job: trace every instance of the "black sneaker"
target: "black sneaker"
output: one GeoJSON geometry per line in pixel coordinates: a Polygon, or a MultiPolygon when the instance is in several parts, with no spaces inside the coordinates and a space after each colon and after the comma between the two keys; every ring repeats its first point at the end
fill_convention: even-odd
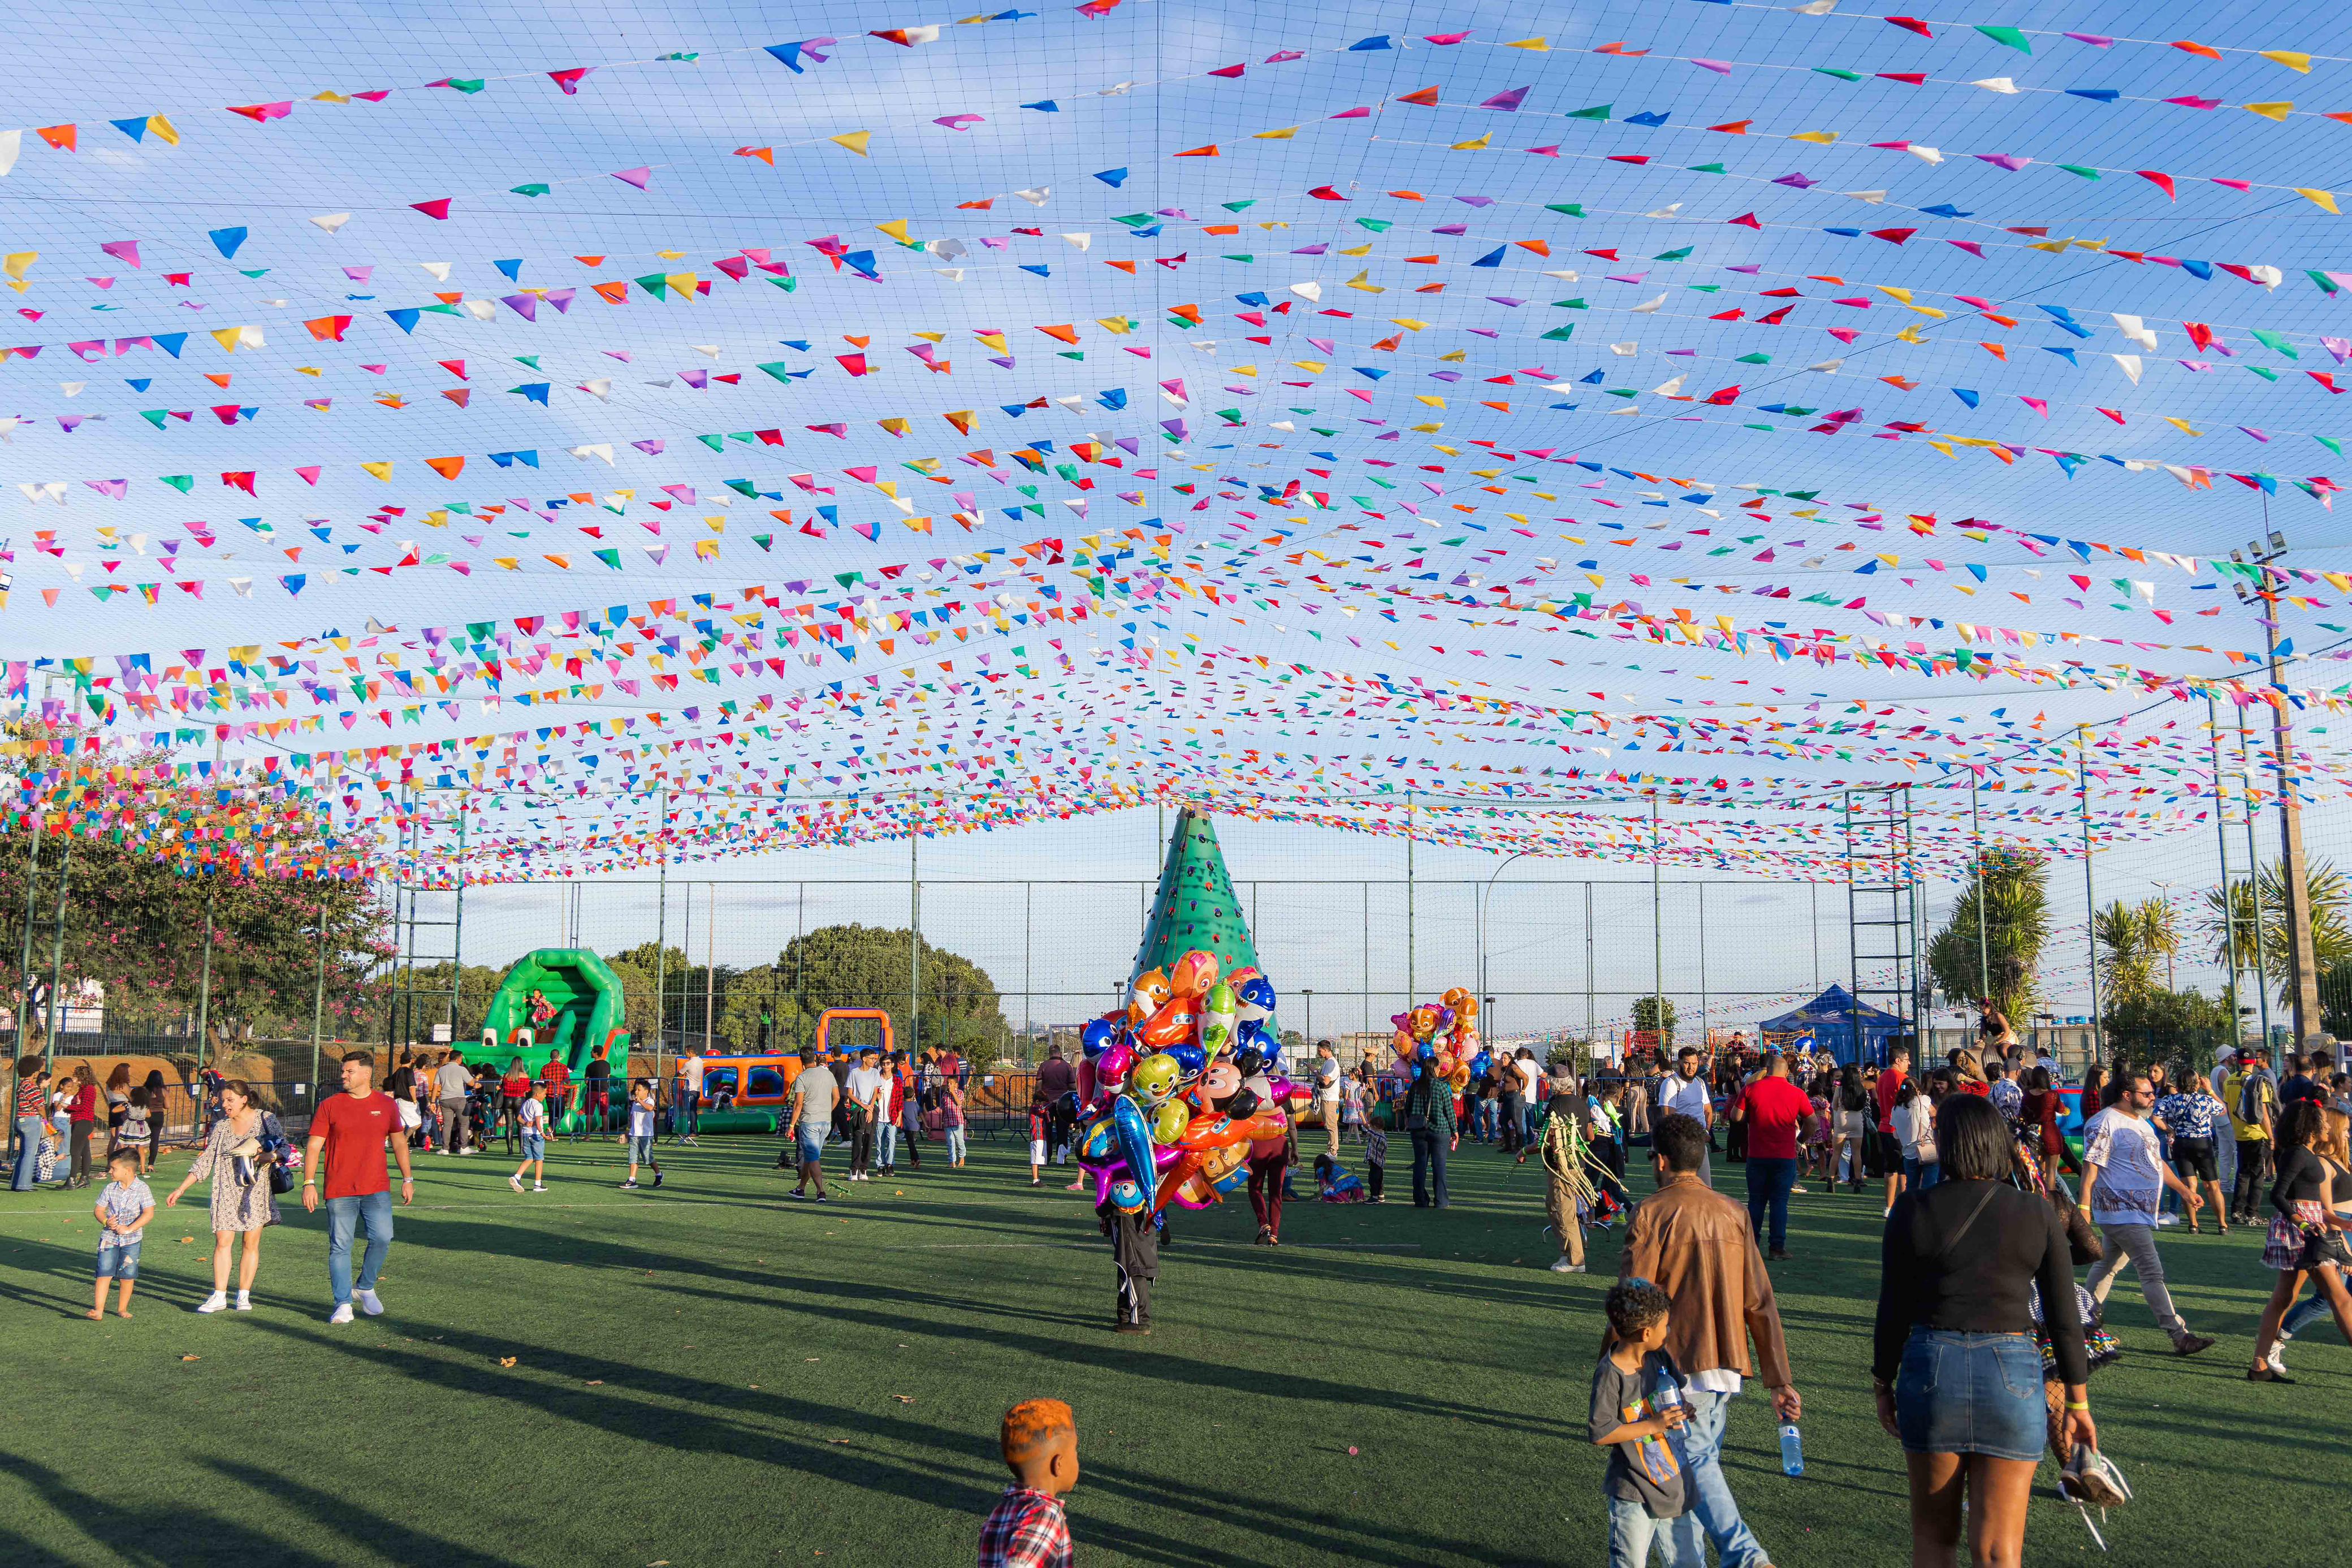
{"type": "Polygon", "coordinates": [[[810,1195],[803,1189],[794,1189],[787,1192],[785,1196],[788,1199],[806,1200],[810,1195]]]}
{"type": "Polygon", "coordinates": [[[663,1173],[656,1168],[652,1185],[656,1188],[661,1187],[665,1178],[663,1173]]]}

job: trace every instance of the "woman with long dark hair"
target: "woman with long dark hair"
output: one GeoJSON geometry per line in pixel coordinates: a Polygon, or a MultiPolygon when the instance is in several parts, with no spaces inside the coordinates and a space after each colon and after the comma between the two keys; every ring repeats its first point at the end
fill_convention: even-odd
{"type": "Polygon", "coordinates": [[[2348,1249],[2344,1231],[2352,1226],[2352,1215],[2338,1210],[2338,1203],[2352,1204],[2352,1175],[2344,1162],[2347,1153],[2336,1144],[2324,1106],[2312,1099],[2297,1099],[2284,1106],[2273,1126],[2277,1174],[2269,1198],[2275,1211],[2261,1260],[2278,1274],[2273,1293],[2263,1311],[2249,1381],[2293,1382],[2272,1360],[2283,1318],[2308,1277],[2333,1310],[2340,1331],[2352,1344],[2352,1295],[2347,1295],[2346,1273],[2352,1269],[2352,1247],[2348,1249]]]}
{"type": "Polygon", "coordinates": [[[2038,1064],[2027,1071],[2020,1120],[2031,1141],[2031,1146],[2040,1161],[2045,1186],[2055,1186],[2065,1146],[2057,1124],[2063,1106],[2062,1097],[2053,1084],[2049,1068],[2038,1064]]]}
{"type": "Polygon", "coordinates": [[[1831,1190],[1834,1193],[1840,1160],[1851,1160],[1849,1184],[1854,1192],[1863,1190],[1866,1153],[1873,1141],[1872,1098],[1858,1063],[1847,1063],[1840,1070],[1833,1108],[1834,1136],[1831,1168],[1831,1190]]]}
{"type": "Polygon", "coordinates": [[[2058,1216],[2047,1202],[2011,1184],[2012,1140],[2003,1117],[1982,1097],[1957,1093],[1947,1100],[1937,1134],[1943,1177],[1935,1187],[1901,1194],[1885,1226],[1872,1366],[1881,1425],[1906,1452],[1914,1568],[1946,1568],[1956,1560],[1965,1497],[1970,1557],[1979,1565],[2020,1563],[2032,1477],[2047,1437],[2042,1360],[2032,1307],[2037,1291],[2064,1395],[2063,1417],[2070,1447],[2095,1452],[2097,1439],[2087,1400],[2088,1364],[2067,1239],[2058,1216]]]}

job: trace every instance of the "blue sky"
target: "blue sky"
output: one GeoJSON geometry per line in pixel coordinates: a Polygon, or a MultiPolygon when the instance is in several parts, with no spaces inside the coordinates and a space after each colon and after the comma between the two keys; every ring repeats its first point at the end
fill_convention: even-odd
{"type": "MultiPolygon", "coordinates": [[[[0,365],[0,411],[26,420],[0,449],[16,584],[0,633],[7,658],[208,649],[384,624],[391,648],[425,627],[803,580],[1034,538],[1030,519],[918,539],[868,491],[823,538],[772,529],[723,482],[792,495],[787,476],[1049,440],[1129,437],[1161,458],[1132,507],[1100,494],[1066,531],[1174,517],[1210,563],[1244,497],[1195,514],[1177,482],[1357,480],[1370,459],[1449,466],[1432,507],[1471,496],[1462,455],[1475,439],[1702,482],[1726,514],[1741,483],[1866,506],[2208,559],[2263,527],[2263,496],[2228,479],[2191,491],[2159,464],[2278,476],[2270,517],[2308,571],[2344,570],[2336,517],[2288,483],[2345,468],[2314,436],[2352,437],[2323,385],[2352,310],[2305,274],[2349,266],[2339,218],[2287,187],[2352,191],[2352,128],[2311,112],[2351,108],[2352,35],[2323,6],[1985,5],[1922,37],[1870,17],[1706,4],[1588,5],[1567,18],[1492,5],[1226,6],[1129,0],[1097,18],[1059,5],[1002,22],[861,6],[106,5],[17,17],[19,161],[0,184],[0,249],[37,253],[1,340],[49,346],[0,365]],[[421,522],[436,508],[622,491],[622,571],[545,561],[587,549],[570,507],[510,543],[421,522]],[[2026,248],[2038,238],[2280,270],[2271,289],[2218,272],[2026,248]],[[590,285],[672,271],[712,280],[709,298],[605,305],[590,285]],[[90,583],[150,579],[169,539],[208,591],[93,601],[90,583]],[[77,361],[66,343],[184,332],[185,349],[77,361]],[[2030,449],[2015,464],[1871,434],[1972,435],[2030,449]],[[790,263],[793,293],[714,269],[748,248],[790,263]],[[489,304],[488,317],[389,318],[439,291],[489,304]],[[706,450],[696,434],[773,426],[783,448],[706,450]],[[875,254],[879,283],[833,268],[808,240],[875,254]],[[1253,346],[1239,295],[1296,302],[1253,346]],[[579,290],[566,312],[496,305],[520,287],[579,290]],[[1835,435],[1764,406],[1864,411],[1835,435]],[[1758,326],[1768,287],[1801,293],[1790,325],[1758,326]],[[795,75],[767,45],[837,37],[795,75]],[[1972,31],[1976,23],[2036,28],[2031,56],[1972,31]],[[954,372],[934,375],[906,350],[929,330],[954,372]],[[256,326],[264,344],[227,354],[205,334],[256,326]],[[1515,375],[1507,414],[1473,394],[1493,374],[1515,375]],[[938,40],[900,47],[865,30],[934,26],[938,40]],[[178,145],[108,123],[165,115],[178,145]],[[313,340],[304,320],[352,315],[341,343],[313,340]],[[68,505],[33,505],[16,487],[64,481],[68,505]],[[70,121],[79,150],[53,151],[31,129],[70,121]],[[224,109],[283,101],[292,112],[257,124],[224,109]],[[1083,360],[1031,329],[1075,323],[1083,360]],[[2245,50],[2307,51],[2308,75],[2245,50]],[[360,572],[435,552],[470,562],[360,572]],[[958,246],[919,256],[876,229],[958,246]],[[2040,447],[2092,456],[2071,479],[2040,447]],[[1738,384],[1727,407],[1670,402],[1738,384]],[[664,485],[697,500],[648,518],[664,485]],[[590,65],[569,95],[545,74],[590,65]],[[466,455],[456,483],[424,463],[466,455]],[[825,139],[866,131],[864,158],[825,139]],[[382,103],[313,100],[389,88],[382,103]],[[939,415],[976,410],[968,439],[939,415]],[[1248,412],[1227,441],[1216,408],[1248,412]],[[252,497],[217,479],[253,470],[252,497]]],[[[1559,636],[1449,626],[1351,642],[1273,611],[1141,627],[1354,674],[1485,679],[1507,657],[1511,689],[1631,715],[1724,704],[1874,701],[1969,734],[2046,737],[2140,706],[2128,691],[2057,692],[1605,644],[1562,655],[1559,636]]],[[[2133,567],[2179,627],[2063,585],[2063,560],[1952,540],[1942,576],[1906,561],[1866,585],[1873,611],[2242,650],[2261,631],[2209,572],[2133,567]],[[1961,563],[1980,565],[2005,613],[1952,591],[1961,563]]],[[[1017,859],[1059,872],[1132,852],[1129,827],[1025,829],[1017,859]]],[[[2161,841],[2118,821],[2118,892],[2210,851],[2194,825],[2161,841]]],[[[1286,863],[1385,862],[1391,851],[1299,828],[1256,852],[1286,863]]],[[[1576,587],[1573,549],[1510,542],[1510,568],[1576,587]]],[[[1684,564],[1647,539],[1618,564],[1656,576],[1654,613],[1684,564]]],[[[471,702],[401,738],[517,727],[471,702]]],[[[2167,673],[2227,674],[2220,657],[2166,648],[2131,656],[2167,673]]],[[[1850,775],[1832,760],[1706,763],[1800,779],[1850,775]]],[[[2104,730],[2117,743],[2202,716],[2200,704],[2104,730]]],[[[1629,513],[1664,489],[1589,469],[1629,513]]],[[[2288,618],[2303,652],[2334,642],[2324,608],[2288,618]]],[[[1313,748],[1265,724],[1234,724],[1234,743],[1313,748]]],[[[1793,524],[1780,501],[1770,541],[1861,538],[1793,524]]],[[[1887,635],[1833,604],[1802,623],[1887,635]]],[[[738,695],[820,678],[730,678],[738,695]]],[[[1560,517],[1612,521],[1566,490],[1560,517]]],[[[983,508],[1008,495],[967,469],[983,508]]]]}

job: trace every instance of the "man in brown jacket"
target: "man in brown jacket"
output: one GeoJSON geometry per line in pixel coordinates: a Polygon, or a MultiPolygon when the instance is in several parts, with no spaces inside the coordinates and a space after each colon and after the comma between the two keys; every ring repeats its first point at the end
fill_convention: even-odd
{"type": "Polygon", "coordinates": [[[1694,1118],[1672,1113],[1658,1120],[1652,1154],[1660,1187],[1634,1208],[1621,1258],[1621,1278],[1643,1278],[1664,1289],[1672,1302],[1664,1347],[1685,1375],[1691,1416],[1684,1430],[1690,1509],[1672,1523],[1670,1561],[1704,1563],[1704,1540],[1713,1541],[1722,1568],[1769,1568],[1769,1557],[1742,1519],[1719,1464],[1727,1406],[1748,1375],[1760,1375],[1781,1421],[1798,1421],[1802,1405],[1792,1382],[1776,1301],[1745,1208],[1705,1185],[1698,1175],[1707,1146],[1706,1129],[1694,1118]]]}

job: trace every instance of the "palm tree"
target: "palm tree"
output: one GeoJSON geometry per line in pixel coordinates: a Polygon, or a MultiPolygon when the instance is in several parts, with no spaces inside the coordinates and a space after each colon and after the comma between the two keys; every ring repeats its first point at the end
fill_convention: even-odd
{"type": "Polygon", "coordinates": [[[2151,965],[2159,957],[2166,963],[2167,991],[2173,990],[2173,961],[2179,950],[2179,940],[2174,910],[2167,897],[2149,897],[2137,905],[2134,912],[2138,929],[2137,942],[2151,965]]]}
{"type": "Polygon", "coordinates": [[[2021,846],[1995,845],[1981,852],[1981,878],[1970,878],[1945,926],[1933,936],[1927,951],[1929,967],[1939,988],[1949,997],[1975,997],[1984,992],[1989,978],[1991,1000],[2005,1016],[2021,1018],[2034,997],[2035,965],[2048,936],[2046,858],[2021,846]],[[1983,948],[1979,951],[1979,903],[1983,908],[1983,948]]]}
{"type": "MultiPolygon", "coordinates": [[[[2327,861],[2310,866],[2307,880],[2315,968],[2320,975],[2352,960],[2352,883],[2327,861]]],[[[2255,890],[2246,882],[2232,881],[2226,889],[2210,889],[2202,895],[2206,912],[2198,920],[2198,929],[2210,943],[2214,962],[2226,967],[2251,968],[2257,965],[2255,890]]],[[[2265,977],[2278,985],[2281,1001],[2291,998],[2294,977],[2290,964],[2284,879],[2275,860],[2259,869],[2260,939],[2259,955],[2265,977]]]]}
{"type": "Polygon", "coordinates": [[[2111,1009],[2141,999],[2155,989],[2153,955],[2145,940],[2144,906],[2131,906],[2118,900],[2095,912],[2093,925],[2101,980],[2105,989],[2105,1004],[2111,1009]]]}

